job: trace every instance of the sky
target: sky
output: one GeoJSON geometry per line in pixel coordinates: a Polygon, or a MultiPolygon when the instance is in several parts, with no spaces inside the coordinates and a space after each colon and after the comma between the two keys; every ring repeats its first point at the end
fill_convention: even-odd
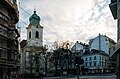
{"type": "Polygon", "coordinates": [[[49,43],[53,42],[57,40],[61,40],[64,41],[68,40],[72,42],[81,41],[79,42],[88,43],[89,41],[89,39],[91,39],[99,35],[99,33],[105,35],[106,35],[116,41],[117,37],[117,23],[114,19],[109,8],[110,0],[19,0],[19,15],[20,19],[19,21],[19,25],[21,28],[21,40],[23,39],[27,39],[27,35],[26,28],[29,24],[29,17],[33,14],[34,8],[41,19],[40,23],[44,28],[44,32],[43,41],[49,43]]]}

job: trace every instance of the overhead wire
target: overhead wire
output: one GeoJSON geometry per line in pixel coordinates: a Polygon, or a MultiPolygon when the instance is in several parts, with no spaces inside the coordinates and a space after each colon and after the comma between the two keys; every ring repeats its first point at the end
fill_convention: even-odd
{"type": "MultiPolygon", "coordinates": [[[[49,44],[53,45],[53,43],[52,43],[45,38],[42,39],[46,40],[49,44]]],[[[20,18],[19,19],[26,25],[29,25],[25,22],[20,18]]]]}
{"type": "MultiPolygon", "coordinates": [[[[41,22],[42,25],[51,31],[58,37],[63,40],[62,37],[59,36],[56,32],[49,28],[45,25],[42,23],[41,22]]],[[[23,8],[19,5],[20,8],[29,15],[32,15],[28,12],[23,8]]]]}
{"type": "MultiPolygon", "coordinates": [[[[55,34],[60,38],[63,39],[61,37],[52,30],[44,25],[44,26],[55,34]]],[[[20,6],[19,5],[20,9],[21,9],[26,13],[29,15],[32,15],[29,13],[24,9],[20,6]]],[[[52,43],[46,39],[44,38],[42,39],[46,40],[46,42],[52,45],[54,44],[52,43]]],[[[20,19],[25,25],[29,25],[27,23],[20,18],[20,19]]],[[[42,25],[43,25],[43,24],[42,23],[42,25]]]]}

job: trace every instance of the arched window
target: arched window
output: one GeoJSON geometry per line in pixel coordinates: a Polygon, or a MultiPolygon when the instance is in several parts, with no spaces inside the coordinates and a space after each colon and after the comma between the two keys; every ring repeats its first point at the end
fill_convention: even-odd
{"type": "Polygon", "coordinates": [[[29,32],[29,40],[31,37],[31,32],[29,32]]]}
{"type": "Polygon", "coordinates": [[[39,33],[40,32],[36,31],[36,38],[39,38],[39,33]]]}

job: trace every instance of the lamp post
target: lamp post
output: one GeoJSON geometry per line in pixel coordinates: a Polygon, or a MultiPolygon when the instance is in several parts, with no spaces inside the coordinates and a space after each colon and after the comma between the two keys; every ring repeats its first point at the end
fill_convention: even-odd
{"type": "Polygon", "coordinates": [[[84,64],[84,60],[81,58],[81,54],[80,53],[82,52],[77,52],[79,50],[76,50],[76,42],[75,44],[75,53],[78,55],[76,56],[75,57],[75,62],[77,69],[78,73],[77,71],[77,79],[79,79],[79,78],[81,67],[80,65],[84,64]]]}
{"type": "Polygon", "coordinates": [[[67,60],[67,76],[69,73],[69,61],[70,57],[69,54],[70,56],[69,51],[69,44],[68,42],[66,46],[67,50],[67,57],[68,55],[67,60]]]}

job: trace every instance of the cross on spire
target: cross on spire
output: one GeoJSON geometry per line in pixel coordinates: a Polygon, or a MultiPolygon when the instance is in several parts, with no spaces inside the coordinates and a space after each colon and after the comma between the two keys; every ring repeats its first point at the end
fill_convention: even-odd
{"type": "Polygon", "coordinates": [[[36,12],[36,6],[34,4],[34,15],[36,12]]]}

